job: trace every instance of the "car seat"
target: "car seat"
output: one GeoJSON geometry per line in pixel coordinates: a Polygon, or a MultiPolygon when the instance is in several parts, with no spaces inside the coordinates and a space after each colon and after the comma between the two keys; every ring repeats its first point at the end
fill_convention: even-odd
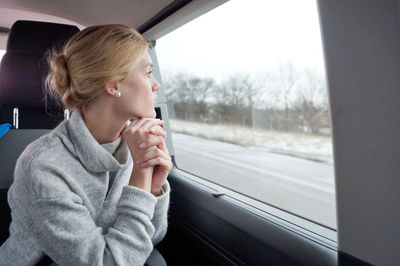
{"type": "Polygon", "coordinates": [[[39,137],[47,133],[63,120],[63,110],[59,108],[55,102],[48,101],[46,106],[44,99],[43,81],[48,71],[45,55],[46,51],[53,47],[59,48],[74,34],[80,30],[75,26],[51,23],[27,21],[16,21],[11,28],[5,53],[2,59],[0,67],[0,123],[7,123],[15,125],[0,140],[0,169],[2,169],[0,179],[0,211],[2,215],[0,222],[0,244],[8,238],[8,227],[11,219],[7,199],[8,189],[12,182],[14,169],[16,161],[27,145],[39,137]]]}

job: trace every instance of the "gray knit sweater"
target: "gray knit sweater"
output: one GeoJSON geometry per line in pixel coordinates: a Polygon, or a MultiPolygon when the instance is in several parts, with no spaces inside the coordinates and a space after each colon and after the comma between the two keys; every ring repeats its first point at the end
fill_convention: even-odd
{"type": "Polygon", "coordinates": [[[166,193],[157,198],[148,192],[128,185],[133,165],[130,153],[125,141],[116,142],[116,149],[110,145],[100,145],[93,137],[85,125],[80,110],[75,110],[70,119],[61,123],[58,127],[48,134],[40,138],[28,146],[17,161],[13,182],[8,193],[8,200],[12,213],[12,222],[10,226],[10,236],[0,248],[0,265],[34,265],[46,254],[60,265],[143,265],[153,248],[165,235],[167,227],[167,213],[169,202],[169,184],[165,185],[166,193]],[[118,171],[109,190],[110,172],[114,174],[118,171]]]}

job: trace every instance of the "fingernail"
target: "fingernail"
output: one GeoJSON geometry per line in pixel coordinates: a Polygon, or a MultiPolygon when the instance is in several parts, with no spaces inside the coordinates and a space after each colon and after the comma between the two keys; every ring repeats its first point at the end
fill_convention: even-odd
{"type": "Polygon", "coordinates": [[[142,167],[146,166],[146,163],[141,163],[140,166],[142,167]]]}
{"type": "Polygon", "coordinates": [[[141,164],[143,161],[144,160],[140,159],[136,162],[139,164],[141,164]]]}
{"type": "Polygon", "coordinates": [[[146,147],[146,143],[143,143],[138,146],[141,148],[145,148],[146,147]]]}

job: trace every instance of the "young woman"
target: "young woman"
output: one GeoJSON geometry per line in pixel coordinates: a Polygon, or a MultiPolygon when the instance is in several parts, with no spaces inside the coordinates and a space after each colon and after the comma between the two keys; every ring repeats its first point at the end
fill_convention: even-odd
{"type": "Polygon", "coordinates": [[[170,188],[166,179],[172,165],[165,143],[165,133],[162,129],[163,121],[155,119],[156,92],[161,88],[152,75],[152,62],[148,52],[148,44],[140,34],[131,28],[123,25],[106,25],[89,27],[73,36],[61,53],[50,57],[51,68],[47,80],[50,91],[60,94],[64,106],[72,110],[70,119],[63,122],[50,133],[42,137],[28,146],[17,162],[14,181],[9,191],[8,198],[12,213],[9,238],[0,248],[0,265],[34,265],[46,254],[58,265],[143,265],[154,247],[165,235],[167,228],[167,215],[170,188]]]}

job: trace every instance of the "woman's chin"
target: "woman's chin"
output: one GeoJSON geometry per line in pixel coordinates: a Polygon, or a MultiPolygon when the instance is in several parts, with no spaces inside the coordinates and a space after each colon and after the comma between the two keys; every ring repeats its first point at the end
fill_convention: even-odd
{"type": "Polygon", "coordinates": [[[156,118],[156,113],[154,109],[151,115],[151,118],[156,118]]]}
{"type": "Polygon", "coordinates": [[[156,113],[154,109],[152,112],[145,113],[138,115],[140,116],[136,116],[134,117],[141,118],[154,118],[152,119],[156,118],[156,113]]]}

